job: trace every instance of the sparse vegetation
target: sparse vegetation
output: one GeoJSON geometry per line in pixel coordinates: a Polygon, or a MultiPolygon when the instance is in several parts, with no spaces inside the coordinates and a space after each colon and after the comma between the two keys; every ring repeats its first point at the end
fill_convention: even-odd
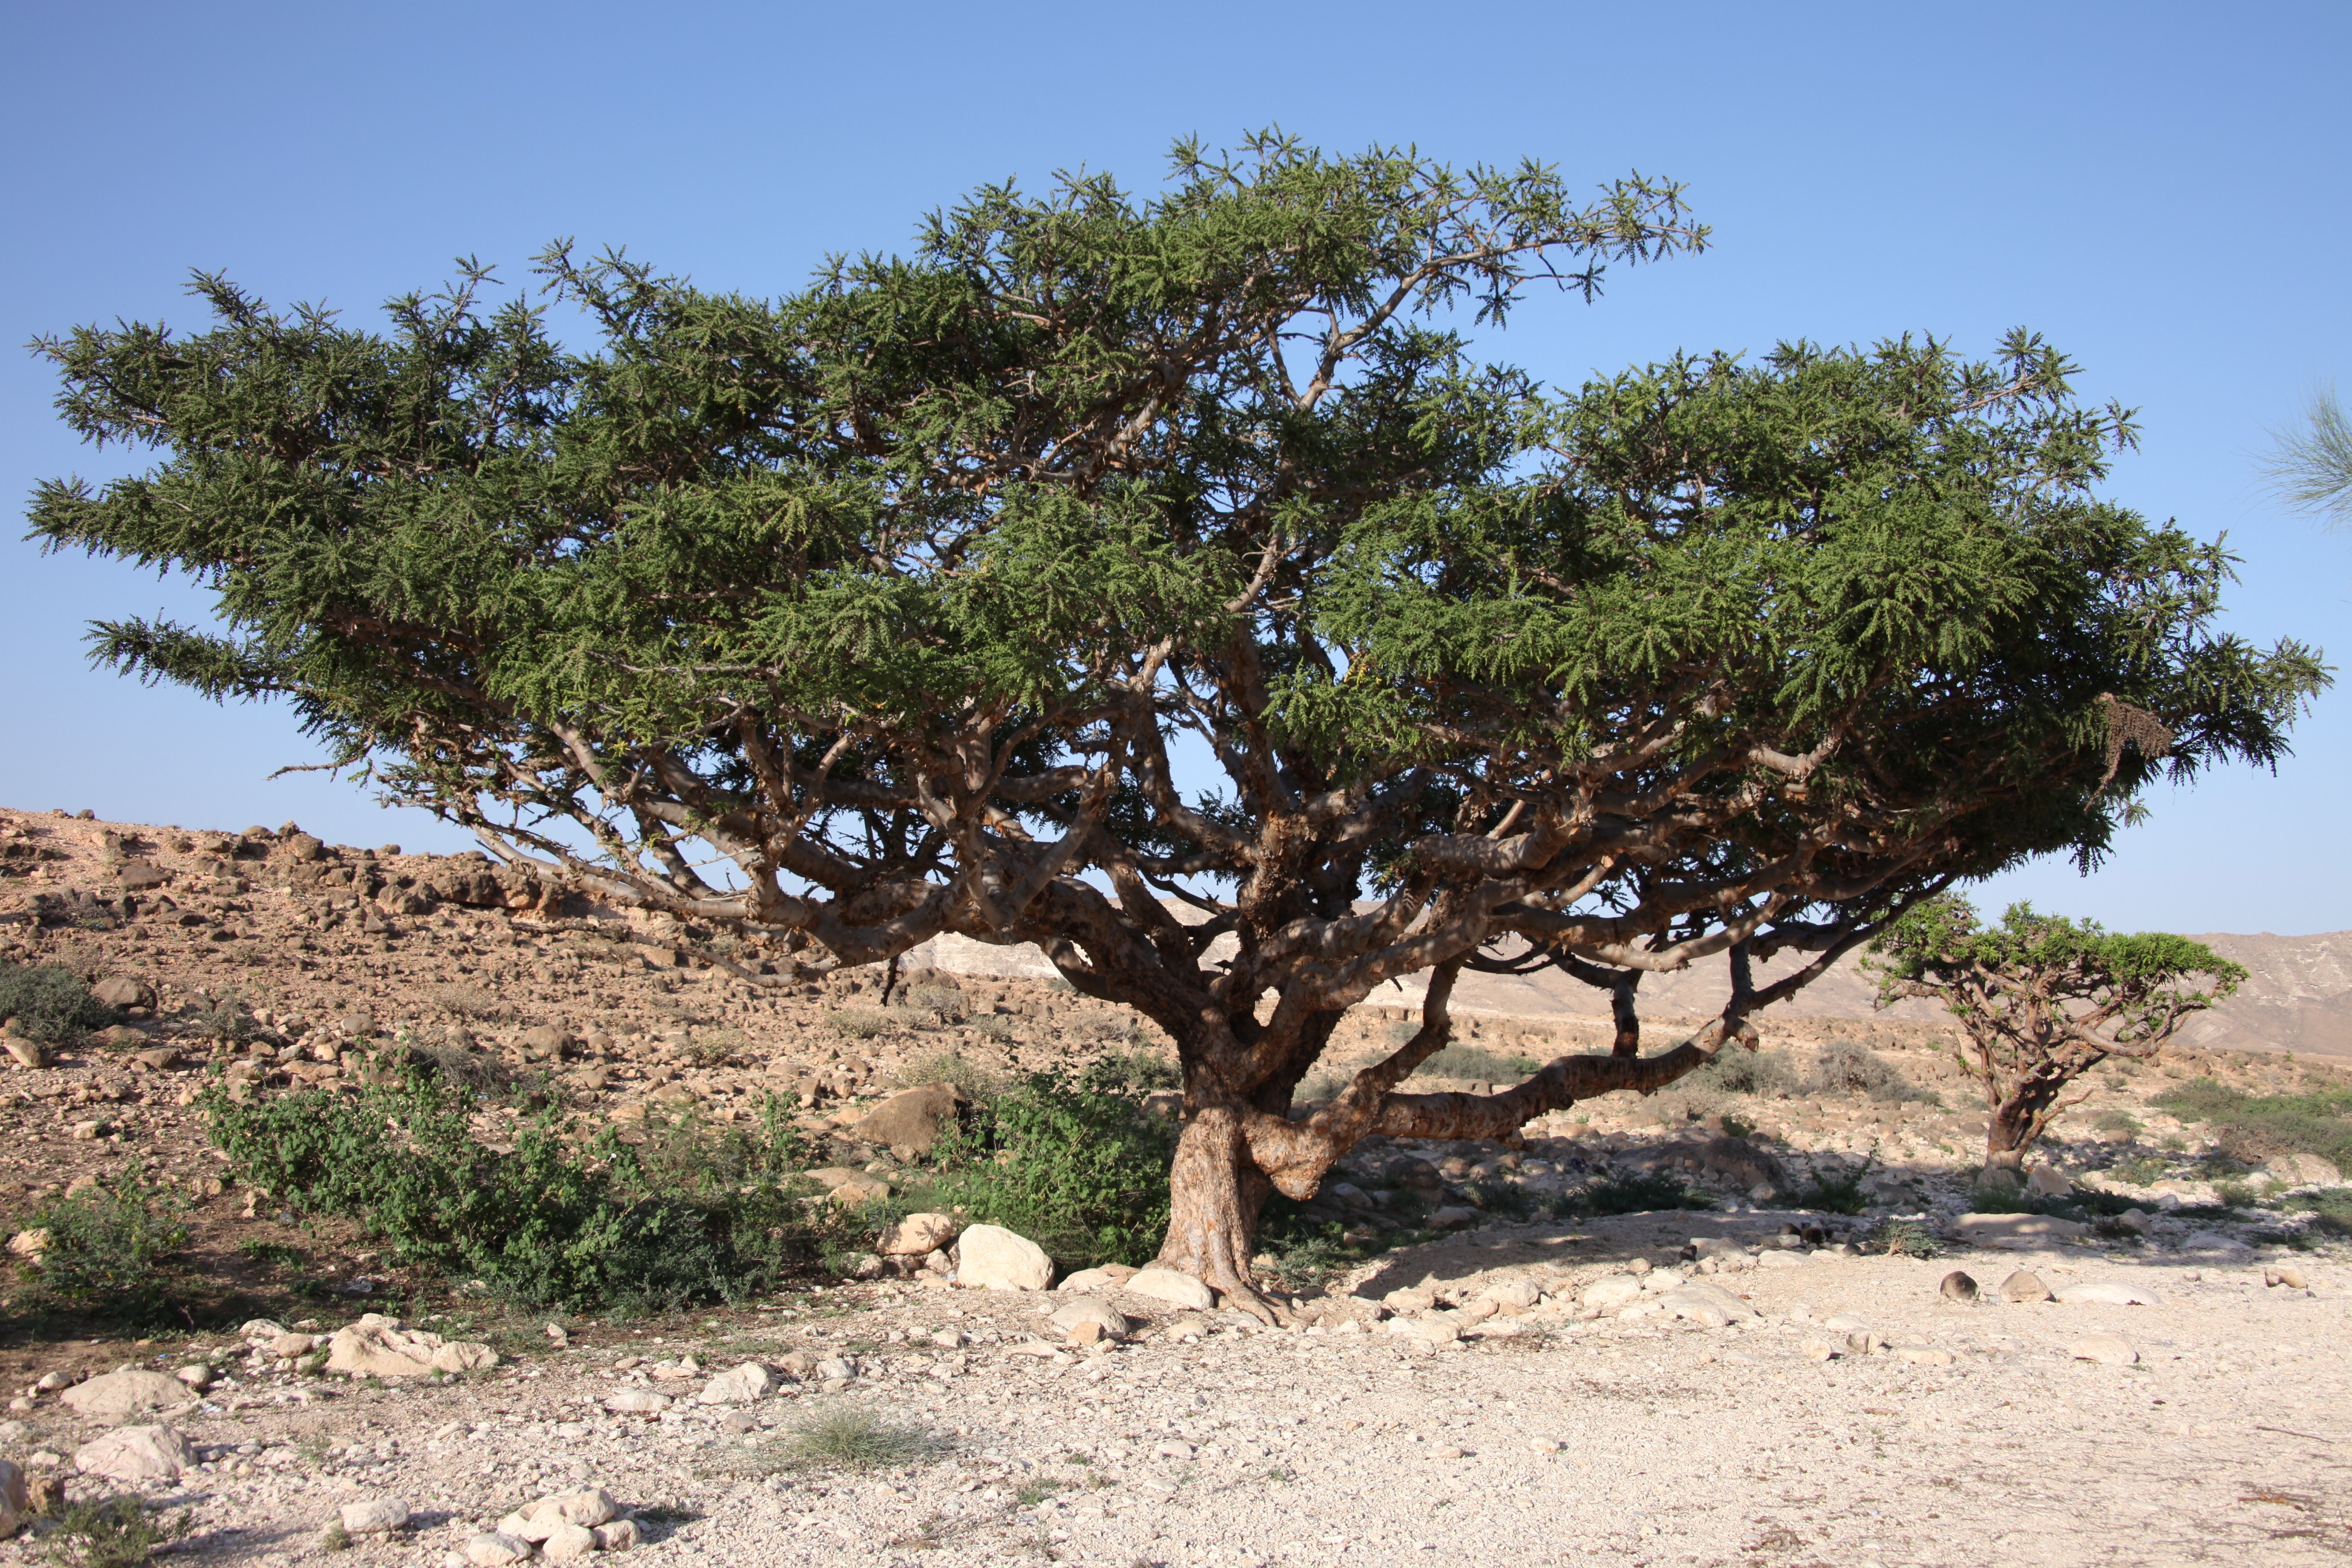
{"type": "Polygon", "coordinates": [[[909,1464],[933,1455],[945,1446],[939,1437],[921,1428],[890,1423],[868,1408],[834,1404],[815,1413],[790,1429],[789,1450],[793,1459],[809,1468],[861,1470],[909,1464]]]}
{"type": "Polygon", "coordinates": [[[1607,1177],[1590,1183],[1569,1196],[1559,1212],[1578,1217],[1588,1218],[1620,1214],[1685,1209],[1706,1210],[1717,1206],[1715,1195],[1661,1172],[1607,1177]]]}
{"type": "Polygon", "coordinates": [[[1871,1205],[1868,1180],[1874,1156],[1850,1169],[1823,1163],[1817,1164],[1805,1186],[1794,1196],[1797,1207],[1849,1215],[1861,1214],[1871,1205]]]}
{"type": "Polygon", "coordinates": [[[1414,1076],[1515,1083],[1533,1073],[1540,1064],[1530,1058],[1518,1055],[1502,1055],[1475,1045],[1449,1045],[1430,1057],[1417,1068],[1414,1076]]]}
{"type": "Polygon", "coordinates": [[[2184,1121],[2203,1123],[2227,1155],[2252,1164],[2284,1153],[2314,1154],[2333,1163],[2339,1173],[2352,1177],[2352,1086],[2311,1087],[2301,1092],[2255,1097],[2226,1087],[2211,1078],[2200,1078],[2166,1090],[2153,1102],[2184,1121]]]}
{"type": "Polygon", "coordinates": [[[1002,1090],[1009,1081],[1003,1073],[950,1050],[919,1057],[906,1063],[897,1073],[897,1083],[903,1089],[944,1082],[952,1086],[962,1098],[977,1101],[990,1098],[1002,1090]]]}
{"type": "Polygon", "coordinates": [[[87,1032],[114,1022],[114,1011],[97,1000],[79,978],[65,968],[54,965],[28,965],[0,959],[0,1020],[15,1019],[16,1032],[27,1038],[53,1045],[70,1044],[87,1032]]]}
{"type": "Polygon", "coordinates": [[[1751,1050],[1734,1047],[1721,1049],[1708,1064],[1689,1076],[1685,1082],[1691,1089],[1754,1096],[1787,1096],[1801,1092],[1805,1082],[1783,1052],[1751,1050]]]}
{"type": "Polygon", "coordinates": [[[1832,1039],[1822,1047],[1803,1085],[1803,1092],[1817,1095],[1858,1095],[1885,1103],[1930,1100],[1934,1097],[1914,1086],[1904,1072],[1865,1046],[1848,1039],[1832,1039]]]}
{"type": "Polygon", "coordinates": [[[932,1022],[951,1026],[964,1021],[970,1012],[970,1000],[960,986],[937,978],[911,984],[903,993],[902,1005],[908,1011],[928,1016],[932,1022]]]}
{"type": "Polygon", "coordinates": [[[35,1268],[34,1296],[39,1302],[142,1325],[160,1321],[169,1303],[171,1259],[189,1240],[182,1199],[163,1189],[142,1184],[128,1174],[111,1184],[43,1204],[25,1218],[25,1230],[47,1230],[48,1238],[35,1268]]]}
{"type": "Polygon", "coordinates": [[[187,1534],[192,1516],[184,1511],[175,1516],[158,1517],[136,1496],[120,1495],[100,1500],[67,1504],[41,1542],[44,1559],[55,1568],[136,1568],[150,1562],[155,1552],[187,1534]]]}
{"type": "Polygon", "coordinates": [[[898,1021],[890,1010],[872,1007],[846,1007],[827,1012],[826,1021],[835,1033],[845,1038],[862,1040],[877,1037],[896,1027],[898,1021]]]}

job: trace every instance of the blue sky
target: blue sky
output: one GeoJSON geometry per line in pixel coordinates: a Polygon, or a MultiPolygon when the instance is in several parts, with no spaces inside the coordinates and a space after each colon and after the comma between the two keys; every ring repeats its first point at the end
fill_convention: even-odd
{"type": "MultiPolygon", "coordinates": [[[[2352,145],[2352,9],[2340,5],[1612,5],[770,6],[16,5],[0,10],[5,205],[15,237],[0,253],[0,340],[120,317],[200,323],[181,289],[190,268],[222,268],[274,300],[324,300],[364,319],[386,295],[443,279],[459,253],[503,262],[509,279],[553,236],[620,246],[709,286],[771,295],[799,285],[824,252],[904,247],[920,213],[983,181],[1084,164],[1149,187],[1178,133],[1223,140],[1275,121],[1329,148],[1405,142],[1457,163],[1536,156],[1593,183],[1631,169],[1682,179],[1717,242],[1707,255],[1613,276],[1598,305],[1537,300],[1486,350],[1560,383],[1675,352],[1931,331],[1983,351],[2013,323],[2034,326],[2084,364],[2081,391],[2140,407],[2145,446],[2116,472],[2116,499],[2231,542],[2246,559],[2231,623],[2257,641],[2292,633],[2347,657],[2352,541],[2282,511],[2263,494],[2254,459],[2314,389],[2352,376],[2346,153],[2352,145]]],[[[90,617],[205,605],[185,585],[25,545],[20,524],[0,530],[0,804],[227,827],[294,819],[339,841],[463,847],[457,832],[315,774],[266,775],[316,757],[280,709],[216,707],[87,669],[79,639],[90,617]]],[[[2154,814],[2095,877],[2037,865],[1981,891],[2136,927],[2305,932],[2352,927],[2352,869],[2338,782],[2352,766],[2351,693],[2323,699],[2276,776],[2239,769],[2150,797],[2154,814]]],[[[41,477],[120,473],[125,456],[83,450],[52,416],[50,372],[14,348],[0,355],[0,488],[17,507],[41,477]]]]}

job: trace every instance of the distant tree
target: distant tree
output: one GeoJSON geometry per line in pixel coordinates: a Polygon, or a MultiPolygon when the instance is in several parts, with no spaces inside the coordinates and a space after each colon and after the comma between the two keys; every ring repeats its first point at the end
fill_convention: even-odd
{"type": "Polygon", "coordinates": [[[2333,527],[2352,526],[2352,426],[2332,390],[2313,396],[2303,427],[2281,433],[2264,468],[2275,489],[2293,507],[2320,514],[2333,527]]]}
{"type": "Polygon", "coordinates": [[[1988,1176],[2019,1173],[2026,1152],[2068,1101],[2062,1098],[2073,1081],[2110,1057],[2144,1058],[2154,1056],[2187,1017],[2234,991],[2248,972],[2196,941],[2164,933],[2107,933],[2096,922],[2041,914],[2023,902],[2010,906],[1999,926],[1983,926],[1966,900],[1947,894],[1918,904],[1869,945],[1882,1007],[1911,996],[1938,1001],[1958,1019],[1968,1038],[1958,1062],[1976,1079],[1988,1111],[1985,1167],[1988,1176]]]}
{"type": "Polygon", "coordinates": [[[388,337],[198,279],[217,324],[192,337],[142,324],[86,328],[48,344],[76,429],[165,451],[155,471],[104,486],[44,485],[31,516],[43,541],[188,573],[217,589],[227,634],[133,619],[96,628],[100,661],[225,699],[285,696],[336,757],[561,883],[651,911],[755,985],[886,960],[942,932],[1041,947],[1077,992],[1133,1005],[1175,1039],[1186,1086],[1164,1258],[1248,1303],[1258,1214],[1274,1189],[1302,1199],[1363,1135],[1501,1137],[1575,1100],[1671,1082],[1925,895],[2047,851],[2096,858],[2146,783],[2235,757],[2268,763],[2326,671],[2300,643],[2259,650],[2214,627],[2229,556],[2093,495],[2125,416],[2076,405],[2059,354],[2021,332],[1989,364],[1908,338],[1861,352],[1789,344],[1754,363],[1685,357],[1556,395],[1473,355],[1450,321],[1501,322],[1531,283],[1591,290],[1603,268],[1700,246],[1675,186],[1628,179],[1584,204],[1547,167],[1458,172],[1394,151],[1339,159],[1268,137],[1233,157],[1181,147],[1167,190],[1141,203],[1091,175],[1034,196],[995,186],[929,220],[913,256],[843,261],[778,302],[705,293],[619,258],[543,257],[547,283],[602,339],[567,349],[527,300],[481,306],[489,274],[394,303],[388,337]],[[1618,1052],[1563,1058],[1491,1096],[1404,1093],[1405,1078],[1446,1043],[1455,975],[1555,963],[1616,995],[1618,1052]],[[1292,1101],[1348,1007],[1422,975],[1422,1028],[1312,1114],[1292,1101]],[[1640,1058],[1633,982],[1706,959],[1729,966],[1730,1000],[1684,1046],[1640,1058]],[[1189,794],[1180,745],[1222,778],[1189,794]]]}

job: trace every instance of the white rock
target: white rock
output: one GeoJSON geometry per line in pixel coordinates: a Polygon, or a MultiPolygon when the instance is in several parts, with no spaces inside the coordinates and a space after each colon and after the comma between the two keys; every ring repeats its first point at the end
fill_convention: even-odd
{"type": "Polygon", "coordinates": [[[1704,1282],[1689,1282],[1660,1298],[1659,1306],[1675,1316],[1712,1328],[1756,1318],[1755,1310],[1729,1290],[1704,1282]]]}
{"type": "Polygon", "coordinates": [[[1061,1280],[1055,1287],[1057,1293],[1077,1293],[1101,1289],[1117,1284],[1117,1278],[1108,1270],[1097,1267],[1075,1271],[1061,1280]]]}
{"type": "Polygon", "coordinates": [[[2186,1253],[2221,1254],[2242,1254],[2252,1250],[2250,1245],[2242,1239],[2223,1232],[2212,1230],[2201,1230],[2184,1236],[2177,1245],[2179,1251],[2186,1253]]]}
{"type": "Polygon", "coordinates": [[[460,1550],[465,1562],[474,1568],[504,1568],[530,1558],[533,1549],[531,1543],[504,1533],[492,1531],[477,1534],[466,1542],[460,1550]]]}
{"type": "Polygon", "coordinates": [[[268,1343],[289,1331],[283,1326],[270,1320],[252,1320],[247,1321],[240,1330],[240,1335],[250,1343],[268,1343]]]}
{"type": "Polygon", "coordinates": [[[964,1229],[959,1239],[958,1282],[967,1287],[1003,1289],[1045,1290],[1053,1283],[1053,1264],[1044,1250],[1034,1242],[1001,1226],[976,1224],[964,1229]]]}
{"type": "Polygon", "coordinates": [[[617,1517],[622,1506],[611,1494],[601,1488],[588,1488],[568,1492],[550,1495],[532,1506],[530,1512],[536,1517],[543,1517],[557,1522],[590,1527],[603,1524],[617,1517]]]}
{"type": "Polygon", "coordinates": [[[1643,1295],[1643,1282],[1636,1276],[1619,1274],[1605,1277],[1586,1287],[1579,1299],[1585,1307],[1602,1310],[1622,1306],[1643,1295]]]}
{"type": "Polygon", "coordinates": [[[1139,1270],[1127,1280],[1124,1288],[1134,1293],[1191,1310],[1206,1310],[1214,1307],[1214,1292],[1204,1282],[1185,1272],[1159,1267],[1152,1267],[1139,1270]]]}
{"type": "Polygon", "coordinates": [[[2063,1198],[2072,1195],[2072,1184],[2064,1175],[2050,1166],[2042,1165],[2034,1167],[2027,1178],[2027,1186],[2035,1194],[2045,1197],[2063,1198]]]}
{"type": "Polygon", "coordinates": [[[541,1553],[547,1562],[568,1563],[585,1560],[597,1550],[595,1537],[590,1528],[571,1524],[560,1524],[541,1543],[541,1553]]]}
{"type": "Polygon", "coordinates": [[[854,1379],[857,1374],[857,1364],[849,1358],[829,1357],[818,1361],[813,1369],[814,1374],[820,1383],[840,1382],[854,1379]]]}
{"type": "Polygon", "coordinates": [[[1801,1267],[1808,1260],[1806,1256],[1796,1251],[1781,1250],[1768,1250],[1756,1258],[1757,1266],[1763,1268],[1784,1268],[1801,1267]]]}
{"type": "Polygon", "coordinates": [[[2055,1299],[2062,1303],[2116,1305],[2158,1305],[2158,1297],[2152,1291],[2115,1280],[2095,1280],[2063,1287],[2055,1291],[2055,1299]]]}
{"type": "Polygon", "coordinates": [[[404,1331],[397,1320],[371,1313],[335,1333],[331,1340],[327,1372],[352,1376],[410,1377],[431,1374],[435,1352],[445,1343],[441,1336],[428,1332],[404,1331]]]}
{"type": "Polygon", "coordinates": [[[2099,1333],[2088,1336],[2068,1346],[2070,1355],[2075,1359],[2088,1360],[2104,1365],[2130,1365],[2139,1359],[2136,1349],[2122,1336],[2111,1333],[2099,1333]]]}
{"type": "Polygon", "coordinates": [[[622,1519],[593,1527],[593,1532],[599,1551],[620,1551],[631,1549],[639,1543],[638,1527],[634,1520],[622,1519]]]}
{"type": "Polygon", "coordinates": [[[1493,1301],[1499,1306],[1512,1307],[1524,1310],[1536,1305],[1541,1294],[1540,1287],[1532,1279],[1520,1276],[1492,1281],[1481,1293],[1481,1299],[1493,1301]]]}
{"type": "Polygon", "coordinates": [[[197,1463],[194,1449],[184,1435],[166,1425],[122,1426],[78,1448],[73,1457],[77,1468],[85,1473],[124,1481],[176,1479],[184,1469],[197,1463]]]}
{"type": "Polygon", "coordinates": [[[758,1362],[747,1362],[711,1379],[697,1396],[699,1402],[708,1405],[723,1405],[756,1402],[774,1392],[780,1384],[772,1371],[758,1362]]]}
{"type": "Polygon", "coordinates": [[[97,1376],[67,1390],[62,1395],[64,1403],[79,1415],[97,1420],[115,1421],[148,1412],[187,1405],[191,1399],[190,1389],[175,1378],[143,1370],[125,1370],[97,1376]]]}
{"type": "Polygon", "coordinates": [[[672,1402],[667,1395],[643,1389],[623,1389],[606,1398],[602,1406],[609,1412],[624,1414],[643,1414],[656,1413],[668,1409],[672,1402]]]}
{"type": "Polygon", "coordinates": [[[466,1342],[446,1342],[434,1349],[429,1364],[434,1370],[446,1373],[457,1373],[489,1369],[498,1365],[501,1357],[487,1343],[466,1342]]]}
{"type": "Polygon", "coordinates": [[[406,1529],[410,1519],[410,1510],[401,1500],[387,1498],[343,1505],[339,1511],[339,1521],[346,1534],[353,1536],[386,1533],[406,1529]]]}
{"type": "Polygon", "coordinates": [[[877,1251],[884,1256],[920,1257],[952,1244],[960,1233],[960,1222],[949,1215],[933,1212],[913,1213],[884,1230],[877,1245],[877,1251]]]}
{"type": "Polygon", "coordinates": [[[1460,1324],[1452,1315],[1433,1314],[1423,1316],[1393,1318],[1390,1321],[1389,1329],[1391,1333],[1428,1342],[1438,1343],[1453,1342],[1461,1337],[1460,1324]]]}
{"type": "Polygon", "coordinates": [[[1066,1333],[1077,1330],[1082,1323],[1090,1322],[1097,1324],[1106,1335],[1115,1339],[1124,1338],[1129,1331],[1129,1323],[1124,1315],[1097,1300],[1081,1300],[1060,1308],[1050,1315],[1050,1321],[1066,1333]]]}

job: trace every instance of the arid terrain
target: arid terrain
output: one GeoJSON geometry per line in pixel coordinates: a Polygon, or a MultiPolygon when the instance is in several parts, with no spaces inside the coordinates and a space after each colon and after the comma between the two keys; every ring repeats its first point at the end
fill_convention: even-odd
{"type": "MultiPolygon", "coordinates": [[[[1130,1564],[1510,1562],[1677,1564],[2333,1563],[2352,1556],[2352,1256],[2323,1216],[2342,1173],[2308,1155],[2249,1153],[2158,1100],[2193,1079],[2265,1095],[2347,1082],[2343,938],[2211,937],[2256,977],[2157,1063],[2103,1068],[2044,1146],[2044,1187],[2085,1217],[1970,1212],[1984,1120],[1932,1014],[1871,1015],[1862,980],[1841,971],[1762,1026],[1766,1082],[1604,1098],[1531,1126],[1522,1146],[1378,1143],[1352,1155],[1306,1215],[1345,1227],[1357,1250],[1286,1297],[1282,1327],[1085,1274],[1054,1290],[960,1289],[936,1266],[896,1278],[810,1279],[766,1300],[646,1321],[525,1315],[404,1277],[351,1225],[304,1221],[236,1180],[192,1102],[212,1073],[247,1098],[354,1082],[389,1052],[425,1048],[545,1079],[578,1117],[630,1136],[650,1118],[685,1112],[721,1128],[788,1089],[839,1173],[895,1186],[908,1162],[850,1130],[943,1057],[1001,1074],[1159,1047],[1148,1024],[1058,987],[1022,955],[943,942],[920,956],[961,993],[961,1021],[880,1012],[881,970],[763,992],[693,956],[677,928],[558,900],[485,860],[328,847],[292,826],[236,835],[0,811],[0,959],[67,966],[121,1008],[121,1023],[70,1048],[0,1059],[0,1236],[58,1196],[135,1172],[190,1205],[184,1327],[137,1340],[29,1311],[33,1265],[11,1258],[0,1453],[74,1500],[133,1490],[189,1520],[178,1553],[202,1563],[490,1563],[502,1519],[542,1496],[600,1487],[635,1517],[635,1551],[676,1562],[951,1564],[1014,1559],[1130,1564]],[[372,1309],[397,1309],[414,1328],[490,1348],[496,1365],[353,1379],[316,1364],[372,1309]],[[110,1430],[160,1424],[189,1447],[152,1480],[110,1479],[75,1457],[110,1430]],[[1579,1193],[1664,1175],[1714,1207],[1570,1216],[1579,1193]],[[806,1432],[847,1414],[905,1445],[866,1469],[825,1463],[806,1432]],[[330,1531],[343,1504],[403,1503],[402,1529],[330,1531]],[[74,1392],[125,1367],[163,1374],[116,1404],[74,1392]]],[[[1566,984],[1478,984],[1459,996],[1457,1084],[1605,1039],[1601,1002],[1566,984]]],[[[1402,992],[1350,1016],[1333,1068],[1383,1052],[1419,999],[1402,992]]],[[[1697,975],[1645,994],[1657,1044],[1709,1005],[1697,975]]],[[[24,1534],[0,1561],[38,1561],[44,1540],[24,1534]]]]}

